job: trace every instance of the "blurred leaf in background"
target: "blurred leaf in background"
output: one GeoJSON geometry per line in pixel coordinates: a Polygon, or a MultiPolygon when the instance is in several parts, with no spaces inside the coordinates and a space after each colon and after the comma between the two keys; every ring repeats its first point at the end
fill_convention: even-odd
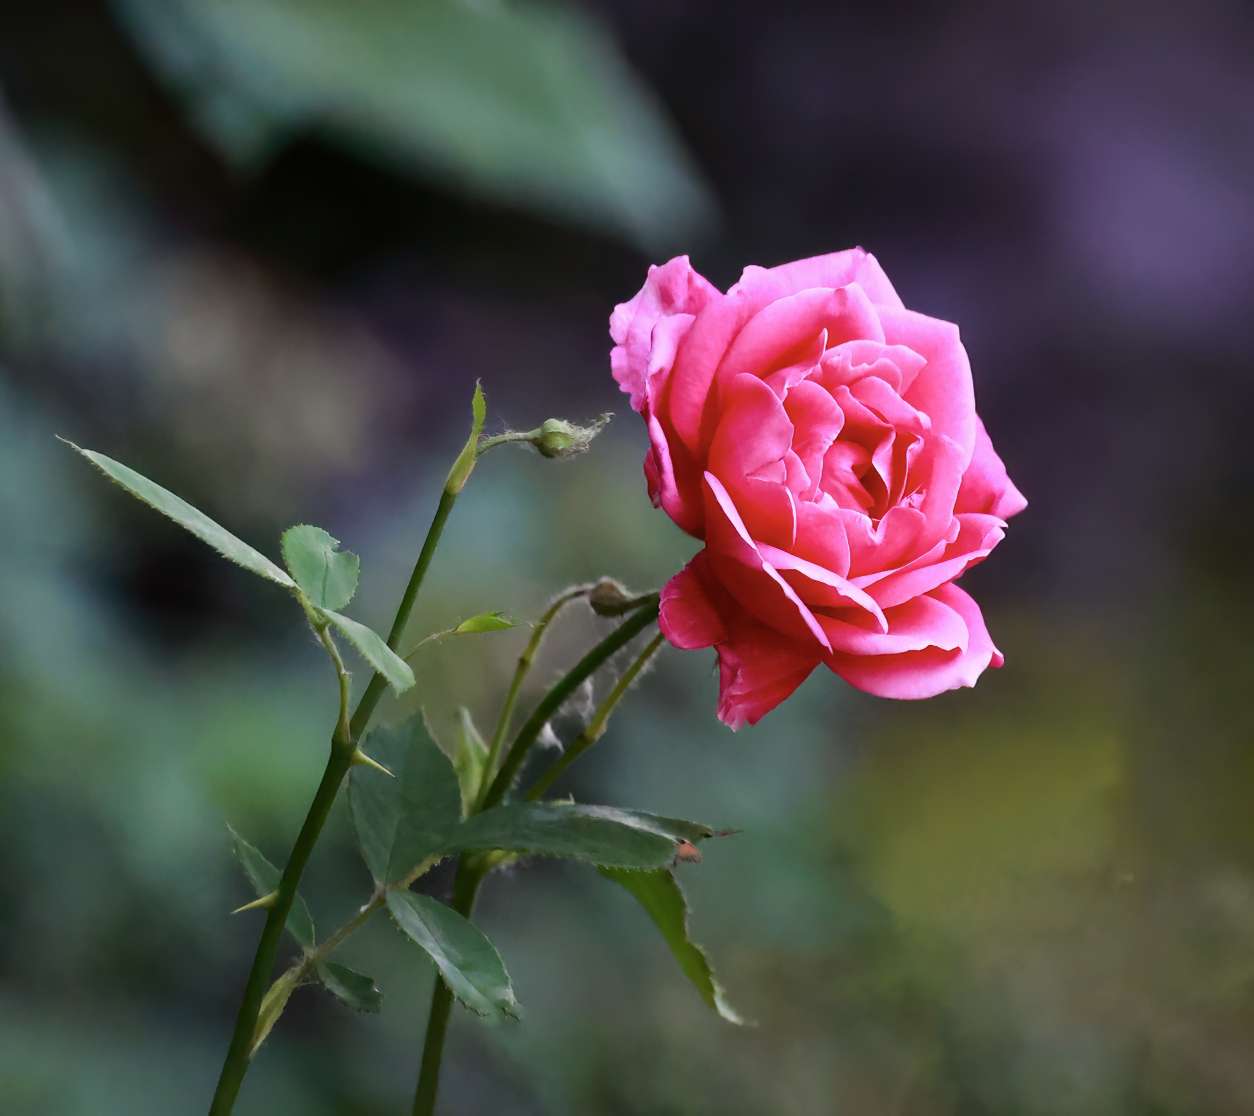
{"type": "Polygon", "coordinates": [[[295,131],[322,128],[344,144],[511,207],[532,208],[567,221],[611,228],[646,248],[656,248],[712,219],[712,200],[654,98],[632,73],[594,19],[576,7],[461,0],[374,0],[366,5],[322,0],[116,0],[138,42],[186,99],[199,124],[233,161],[246,167],[262,163],[295,131]]]}

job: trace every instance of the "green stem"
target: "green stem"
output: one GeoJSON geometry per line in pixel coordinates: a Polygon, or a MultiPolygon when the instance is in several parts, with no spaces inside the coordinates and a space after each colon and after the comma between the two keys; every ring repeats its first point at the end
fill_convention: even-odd
{"type": "MultiPolygon", "coordinates": [[[[363,734],[386,687],[386,680],[377,671],[373,674],[352,716],[348,718],[348,675],[324,627],[318,633],[335,662],[340,690],[340,709],[327,766],[281,877],[273,907],[269,908],[234,1025],[234,1029],[208,1116],[229,1116],[248,1068],[259,1011],[274,965],[282,935],[302,875],[344,777],[352,765],[356,742],[363,734]]],[[[445,488],[389,632],[388,647],[396,650],[458,493],[445,488]]]]}
{"type": "Polygon", "coordinates": [[[565,605],[586,595],[590,587],[584,586],[568,590],[556,598],[534,626],[530,638],[519,658],[496,723],[485,762],[483,781],[477,798],[481,801],[487,792],[490,780],[494,777],[504,743],[521,689],[551,623],[565,605]]]}
{"type": "Polygon", "coordinates": [[[635,660],[619,679],[579,735],[556,761],[541,775],[527,793],[526,798],[533,801],[542,797],[556,781],[578,758],[598,741],[604,733],[610,717],[638,676],[664,643],[664,636],[659,632],[642,650],[635,660]]]}
{"type": "Polygon", "coordinates": [[[543,729],[580,685],[616,653],[658,618],[658,597],[650,594],[635,612],[608,636],[595,646],[550,689],[518,732],[495,778],[482,798],[480,810],[497,805],[509,791],[528,751],[543,729]]]}
{"type": "Polygon", "coordinates": [[[332,750],[320,783],[281,877],[274,904],[270,907],[249,974],[231,1040],[210,1109],[210,1116],[225,1116],[230,1113],[248,1067],[259,1012],[274,964],[284,928],[294,900],[299,880],[330,810],[341,782],[351,764],[351,751],[335,745],[332,750]]]}
{"type": "MultiPolygon", "coordinates": [[[[458,494],[445,489],[442,494],[414,568],[395,616],[387,641],[389,648],[397,650],[422,584],[458,494]]],[[[366,728],[387,685],[382,675],[375,672],[361,697],[352,718],[351,727],[354,738],[359,738],[366,728]]]]}
{"type": "MultiPolygon", "coordinates": [[[[443,980],[437,975],[432,995],[422,1055],[419,1079],[413,1102],[412,1116],[433,1116],[435,1108],[443,1050],[453,999],[452,994],[443,980]]],[[[459,860],[453,888],[451,907],[467,919],[472,915],[478,891],[484,876],[464,858],[459,860]]]]}
{"type": "Polygon", "coordinates": [[[350,936],[363,926],[384,905],[389,890],[407,890],[442,858],[434,856],[422,861],[406,876],[392,885],[378,887],[372,896],[355,914],[315,947],[306,951],[279,979],[276,984],[286,980],[294,986],[302,980],[306,973],[328,957],[350,936]]]}
{"type": "MultiPolygon", "coordinates": [[[[636,612],[593,648],[550,689],[516,735],[500,771],[476,805],[475,813],[490,808],[500,802],[509,789],[528,751],[544,726],[578,687],[619,650],[658,618],[658,597],[653,594],[642,599],[636,612]]],[[[436,1100],[443,1049],[452,1005],[452,995],[445,983],[437,978],[433,990],[418,1079],[411,1116],[433,1116],[436,1100]]],[[[464,855],[459,857],[451,904],[454,910],[469,919],[485,872],[464,855]]],[[[507,699],[508,709],[502,719],[507,723],[513,699],[507,699]]],[[[549,611],[554,613],[563,601],[559,600],[549,611]]]]}

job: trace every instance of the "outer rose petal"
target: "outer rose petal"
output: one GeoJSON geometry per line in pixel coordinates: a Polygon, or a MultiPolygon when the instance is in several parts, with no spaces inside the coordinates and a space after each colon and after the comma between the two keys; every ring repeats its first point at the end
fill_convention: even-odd
{"type": "Polygon", "coordinates": [[[688,650],[713,646],[726,638],[726,629],[716,604],[723,596],[711,582],[706,552],[702,550],[664,586],[660,594],[659,625],[667,640],[675,647],[688,650]]]}
{"type": "Polygon", "coordinates": [[[994,515],[1004,520],[1023,511],[1028,502],[1008,476],[1005,465],[994,449],[983,422],[977,416],[975,448],[971,462],[964,476],[957,498],[956,512],[979,512],[994,515]]]}
{"type": "Polygon", "coordinates": [[[701,538],[703,515],[701,477],[691,466],[689,457],[681,444],[673,453],[666,434],[656,415],[648,413],[646,419],[650,440],[650,449],[645,458],[644,469],[650,497],[655,506],[661,506],[680,529],[701,538]]]}
{"type": "Polygon", "coordinates": [[[650,267],[644,286],[631,300],[616,307],[610,319],[610,333],[616,344],[611,353],[612,372],[623,391],[630,395],[632,408],[640,412],[646,398],[655,327],[662,319],[675,314],[695,315],[713,298],[721,298],[719,292],[692,268],[687,256],[677,256],[663,265],[650,267]]]}
{"type": "Polygon", "coordinates": [[[815,338],[825,331],[828,345],[863,339],[883,340],[883,333],[875,307],[859,286],[855,284],[837,290],[809,289],[770,302],[746,321],[722,359],[717,375],[720,380],[747,372],[763,378],[773,371],[798,361],[807,353],[815,338]]]}
{"type": "Polygon", "coordinates": [[[713,577],[706,550],[701,552],[662,589],[659,624],[669,643],[684,650],[715,646],[720,665],[720,696],[717,716],[733,730],[755,722],[785,699],[804,681],[821,659],[814,651],[748,618],[713,577]]]}
{"type": "Polygon", "coordinates": [[[717,645],[720,673],[719,719],[735,731],[746,723],[754,724],[788,697],[807,678],[819,661],[814,655],[771,629],[750,624],[737,627],[728,640],[717,645]]]}
{"type": "Polygon", "coordinates": [[[947,650],[937,647],[891,655],[834,654],[826,659],[830,669],[859,690],[881,697],[910,700],[927,698],[958,687],[971,687],[988,666],[1000,667],[1004,660],[991,641],[978,606],[968,594],[951,583],[935,589],[930,595],[959,615],[967,628],[968,636],[965,649],[947,650]]]}
{"type": "Polygon", "coordinates": [[[755,299],[779,298],[809,288],[824,288],[835,289],[857,282],[875,304],[901,308],[902,302],[875,257],[859,247],[852,249],[817,256],[769,268],[752,265],[745,268],[739,281],[731,291],[741,290],[751,293],[755,299]]]}

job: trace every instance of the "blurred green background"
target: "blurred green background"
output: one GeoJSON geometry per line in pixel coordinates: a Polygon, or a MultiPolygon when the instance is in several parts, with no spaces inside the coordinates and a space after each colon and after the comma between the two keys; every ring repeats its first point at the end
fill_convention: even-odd
{"type": "MultiPolygon", "coordinates": [[[[505,450],[485,460],[458,507],[412,630],[420,635],[487,607],[533,617],[560,586],[610,573],[641,589],[661,584],[693,548],[648,502],[639,470],[646,437],[608,375],[606,318],[654,261],[683,250],[720,286],[741,269],[862,243],[877,253],[910,306],[961,322],[988,426],[1031,505],[992,561],[968,577],[1008,663],[971,690],[919,705],[879,703],[819,674],[758,727],[733,736],[715,722],[712,655],[666,652],[573,781],[580,797],[742,828],[683,871],[695,922],[735,1005],[759,1026],[738,1031],[708,1014],[632,901],[585,869],[542,863],[492,880],[478,916],[505,956],[527,1016],[522,1025],[487,1030],[459,1011],[450,1038],[442,1104],[447,1113],[1233,1116],[1254,1111],[1254,838],[1248,513],[1253,194],[1254,14],[1246,3],[902,4],[771,9],[745,2],[416,0],[50,0],[6,13],[0,33],[0,726],[0,1111],[17,1114],[183,1113],[206,1108],[259,925],[225,913],[250,896],[229,852],[227,822],[281,860],[320,773],[335,697],[327,666],[288,601],[108,486],[52,439],[56,432],[120,458],[168,485],[271,554],[287,524],[322,523],[364,558],[357,617],[386,627],[482,377],[495,429],[620,411],[590,455],[564,466],[505,450]]],[[[384,986],[384,1012],[357,1019],[314,989],[299,993],[247,1080],[239,1113],[368,1114],[404,1111],[413,1081],[431,977],[426,964],[380,920],[344,951],[384,986]]],[[[522,638],[515,632],[454,640],[423,652],[416,698],[446,734],[461,703],[489,724],[522,638]]],[[[351,913],[368,884],[339,811],[302,888],[326,927],[351,913]]],[[[535,676],[542,684],[596,635],[596,621],[564,621],[535,676]]]]}

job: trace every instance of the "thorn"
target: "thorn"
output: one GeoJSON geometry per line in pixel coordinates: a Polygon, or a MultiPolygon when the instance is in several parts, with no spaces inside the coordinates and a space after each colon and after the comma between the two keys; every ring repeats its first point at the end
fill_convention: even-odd
{"type": "Polygon", "coordinates": [[[368,767],[378,771],[389,777],[395,778],[394,774],[389,769],[360,750],[360,748],[355,748],[350,759],[353,765],[359,765],[368,767]]]}
{"type": "Polygon", "coordinates": [[[260,897],[237,908],[231,912],[232,915],[258,909],[268,909],[273,906],[278,896],[277,890],[260,897]]]}

